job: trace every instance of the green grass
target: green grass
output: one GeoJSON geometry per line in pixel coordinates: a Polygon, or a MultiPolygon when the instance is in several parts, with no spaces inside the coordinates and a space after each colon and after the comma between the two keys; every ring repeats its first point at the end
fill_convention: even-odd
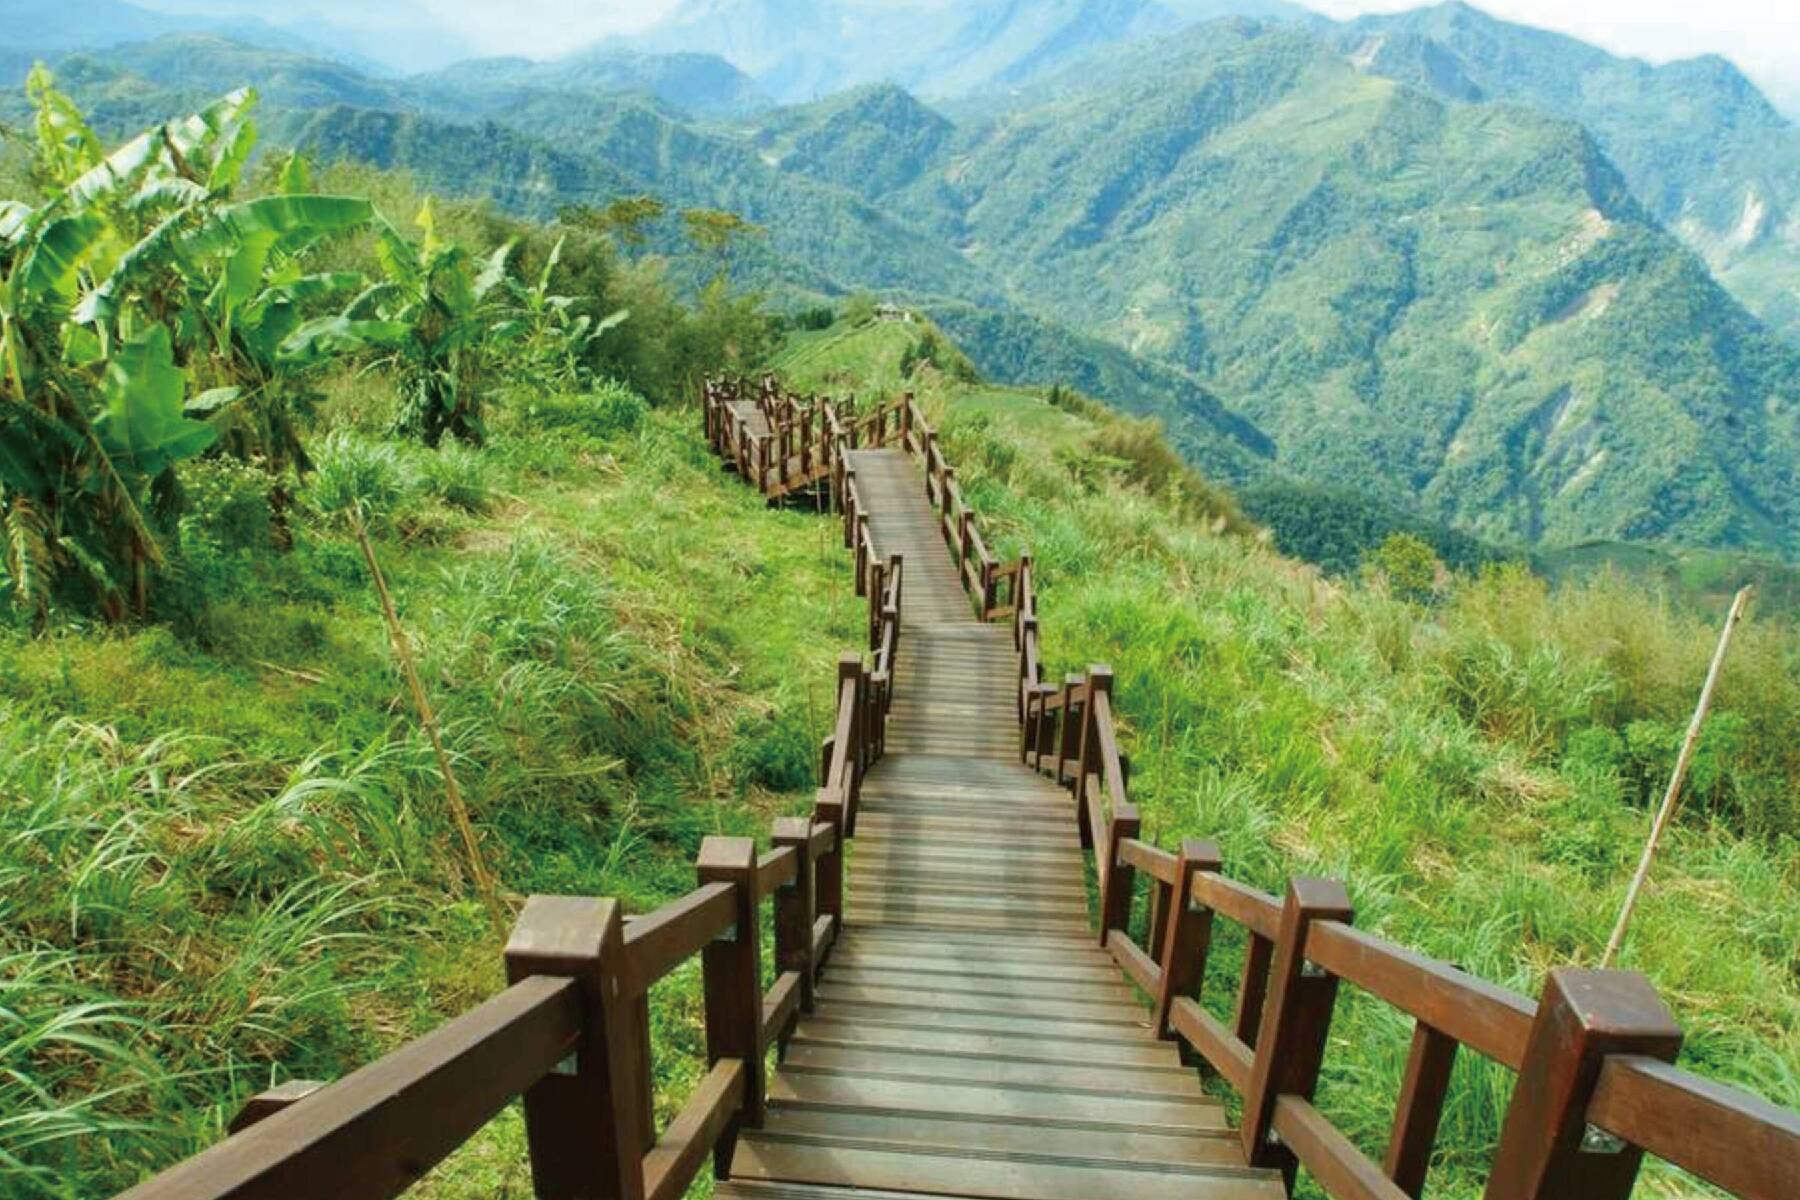
{"type": "MultiPolygon", "coordinates": [[[[349,503],[362,502],[490,860],[509,894],[619,895],[640,911],[688,890],[700,838],[715,833],[766,835],[771,818],[805,808],[836,655],[860,628],[831,523],[800,512],[771,512],[709,458],[691,412],[648,412],[633,431],[597,436],[565,422],[567,402],[502,407],[490,447],[435,454],[384,440],[385,406],[358,391],[328,415],[289,554],[229,543],[244,530],[189,524],[166,623],[133,630],[0,634],[0,1006],[21,1019],[0,1045],[0,1195],[104,1195],[214,1141],[241,1098],[289,1076],[334,1079],[501,988],[500,940],[465,882],[437,771],[390,658],[373,591],[343,518],[349,503]]],[[[666,1118],[702,1071],[697,970],[684,970],[657,994],[659,1104],[666,1118]]],[[[435,1175],[424,1194],[486,1196],[525,1186],[519,1121],[506,1115],[435,1175]]]]}
{"type": "MultiPolygon", "coordinates": [[[[1363,927],[1535,997],[1549,968],[1598,961],[1711,650],[1710,624],[1640,582],[1614,573],[1555,589],[1515,567],[1456,579],[1430,607],[1391,598],[1380,580],[1333,580],[1272,552],[1258,535],[1231,532],[1223,514],[1182,508],[1140,484],[1129,462],[1067,453],[1071,422],[1089,424],[1088,445],[1117,419],[1013,395],[997,409],[990,391],[931,377],[917,384],[1001,559],[1030,548],[1038,567],[1047,677],[1105,662],[1116,672],[1115,703],[1148,836],[1171,848],[1184,836],[1218,839],[1231,876],[1277,893],[1294,873],[1343,878],[1363,927]]],[[[1800,1105],[1800,815],[1789,799],[1800,787],[1799,633],[1765,607],[1740,632],[1684,805],[1640,908],[1621,965],[1647,973],[1688,1033],[1683,1063],[1791,1106],[1800,1105]]],[[[1406,1020],[1387,1006],[1347,992],[1333,1028],[1321,1101],[1326,1112],[1379,1162],[1411,1035],[1406,1020]]],[[[1431,1187],[1443,1196],[1477,1195],[1512,1085],[1509,1073],[1462,1055],[1431,1187]]],[[[1226,935],[1207,985],[1208,1003],[1223,1015],[1241,958],[1242,937],[1226,935]]],[[[1691,1184],[1658,1168],[1652,1189],[1691,1195],[1691,1184]]]]}

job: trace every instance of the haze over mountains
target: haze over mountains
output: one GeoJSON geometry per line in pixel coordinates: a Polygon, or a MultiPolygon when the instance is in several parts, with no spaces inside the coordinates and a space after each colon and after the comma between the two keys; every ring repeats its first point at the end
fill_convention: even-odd
{"type": "MultiPolygon", "coordinates": [[[[874,288],[928,307],[997,377],[1069,382],[1133,410],[1162,415],[1179,447],[1211,472],[1239,479],[1273,474],[1354,487],[1490,537],[1546,544],[1609,537],[1800,550],[1800,135],[1730,63],[1713,57],[1655,67],[1452,4],[1338,25],[1264,0],[1059,0],[870,6],[857,0],[687,0],[653,29],[554,62],[486,58],[400,79],[263,28],[98,42],[60,67],[65,85],[122,128],[250,80],[261,88],[275,135],[319,154],[412,168],[427,184],[536,213],[636,192],[740,212],[769,231],[739,251],[738,275],[786,303],[874,288]],[[1222,9],[1260,15],[1191,24],[1222,9]]],[[[68,50],[72,4],[45,18],[44,55],[68,50]]],[[[100,4],[119,29],[152,33],[119,4],[100,4]]],[[[0,44],[30,54],[30,29],[12,22],[0,44]]]]}

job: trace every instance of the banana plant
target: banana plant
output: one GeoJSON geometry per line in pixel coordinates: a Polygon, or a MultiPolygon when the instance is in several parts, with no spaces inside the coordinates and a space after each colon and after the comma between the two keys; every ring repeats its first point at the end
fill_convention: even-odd
{"type": "Polygon", "coordinates": [[[300,366],[331,354],[368,350],[383,351],[399,379],[401,402],[396,431],[436,447],[446,435],[475,444],[484,440],[483,403],[495,306],[491,297],[504,280],[513,244],[503,245],[479,265],[464,249],[439,237],[432,204],[428,200],[416,221],[424,235],[418,244],[411,242],[378,215],[374,220],[378,259],[388,279],[365,290],[337,315],[305,323],[281,347],[284,360],[300,366]]]}
{"type": "Polygon", "coordinates": [[[519,357],[518,369],[546,387],[578,388],[589,382],[589,351],[604,334],[629,319],[629,310],[620,309],[602,318],[576,311],[580,298],[551,292],[554,273],[560,264],[566,240],[557,240],[535,284],[508,278],[507,283],[514,304],[492,331],[497,341],[521,343],[523,352],[519,357]]]}
{"type": "Polygon", "coordinates": [[[0,202],[0,518],[5,530],[4,574],[16,597],[42,622],[57,594],[84,590],[111,619],[146,607],[151,577],[164,561],[155,519],[171,517],[178,499],[172,467],[223,442],[241,454],[304,465],[293,423],[292,377],[280,369],[279,347],[310,311],[361,285],[360,277],[305,274],[301,256],[322,238],[367,223],[373,211],[366,201],[289,192],[240,203],[230,199],[255,142],[253,91],[236,91],[198,113],[158,127],[109,152],[41,69],[27,87],[37,111],[39,175],[49,185],[41,203],[0,202]]]}

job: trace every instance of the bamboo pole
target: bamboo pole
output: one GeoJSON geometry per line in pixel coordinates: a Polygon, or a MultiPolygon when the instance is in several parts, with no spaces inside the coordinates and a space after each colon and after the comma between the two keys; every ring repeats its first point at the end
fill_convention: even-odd
{"type": "Polygon", "coordinates": [[[1601,970],[1609,967],[1621,948],[1634,910],[1664,832],[1671,821],[1719,679],[1733,632],[1742,619],[1753,588],[1745,585],[1736,595],[1726,619],[1698,701],[1667,788],[1623,903],[1619,916],[1600,963],[1601,970]]]}
{"type": "Polygon", "coordinates": [[[463,844],[468,866],[475,883],[497,924],[504,928],[506,914],[498,895],[496,882],[485,862],[452,764],[442,742],[437,717],[417,672],[411,649],[358,507],[352,513],[353,531],[376,586],[392,648],[406,681],[422,726],[432,747],[441,772],[451,813],[463,844]]]}

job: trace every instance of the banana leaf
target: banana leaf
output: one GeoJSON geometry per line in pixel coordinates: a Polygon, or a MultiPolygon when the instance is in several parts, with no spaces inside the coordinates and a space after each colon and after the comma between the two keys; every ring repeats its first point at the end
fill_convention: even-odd
{"type": "Polygon", "coordinates": [[[119,349],[109,364],[102,385],[108,404],[94,425],[95,432],[115,466],[149,481],[177,462],[203,452],[216,440],[217,432],[210,424],[188,418],[184,413],[186,373],[174,365],[170,333],[158,324],[119,349]]]}

